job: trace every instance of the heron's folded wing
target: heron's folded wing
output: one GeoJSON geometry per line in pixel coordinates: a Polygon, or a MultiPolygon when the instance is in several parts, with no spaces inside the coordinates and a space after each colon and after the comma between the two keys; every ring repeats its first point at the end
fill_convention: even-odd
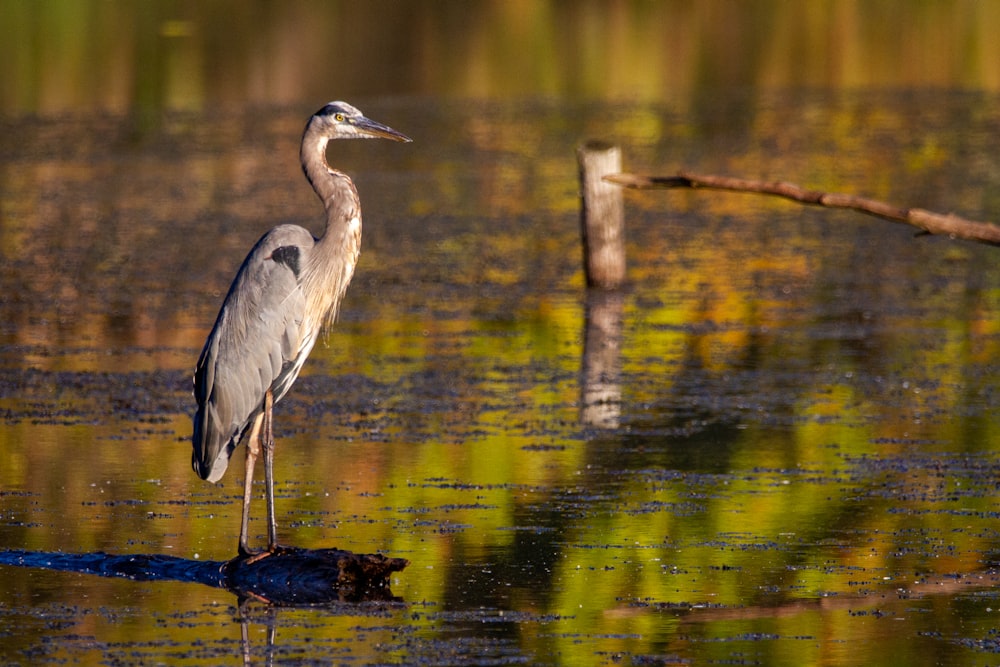
{"type": "Polygon", "coordinates": [[[195,377],[195,392],[198,408],[194,421],[194,466],[202,477],[215,481],[224,473],[230,454],[261,409],[265,391],[274,385],[277,401],[296,377],[303,361],[302,346],[305,297],[299,279],[300,263],[313,244],[312,236],[300,227],[282,226],[274,229],[261,239],[245,260],[233,283],[199,360],[195,377]]]}

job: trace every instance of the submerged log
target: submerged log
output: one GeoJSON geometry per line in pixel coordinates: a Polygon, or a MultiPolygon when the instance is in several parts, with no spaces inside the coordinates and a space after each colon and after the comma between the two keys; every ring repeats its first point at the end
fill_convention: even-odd
{"type": "Polygon", "coordinates": [[[622,173],[605,176],[605,181],[633,189],[666,189],[671,188],[712,189],[771,195],[806,204],[834,208],[846,208],[892,221],[915,226],[927,234],[942,235],[992,245],[1000,245],[1000,226],[987,222],[974,221],[949,214],[942,214],[918,208],[904,208],[869,198],[839,193],[830,193],[806,189],[791,183],[780,181],[762,181],[714,175],[704,175],[681,171],[677,176],[648,176],[622,173]]]}
{"type": "Polygon", "coordinates": [[[393,599],[387,582],[390,575],[405,568],[409,562],[401,558],[392,558],[379,554],[358,554],[337,549],[325,549],[311,550],[292,547],[279,547],[276,551],[262,558],[239,556],[221,566],[225,587],[238,595],[277,605],[307,605],[338,601],[348,602],[393,599]]]}
{"type": "Polygon", "coordinates": [[[79,554],[12,550],[0,551],[0,564],[78,572],[108,577],[120,577],[140,581],[176,581],[197,583],[230,591],[242,601],[250,599],[280,606],[314,605],[327,603],[395,600],[388,585],[390,575],[405,568],[409,561],[376,554],[358,554],[337,549],[310,550],[283,546],[276,552],[260,559],[237,557],[225,562],[193,560],[160,554],[137,554],[117,555],[100,552],[79,554]]]}

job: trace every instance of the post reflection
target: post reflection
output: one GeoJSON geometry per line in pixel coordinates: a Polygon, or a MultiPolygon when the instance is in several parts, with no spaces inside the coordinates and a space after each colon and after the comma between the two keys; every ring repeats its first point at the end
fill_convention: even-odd
{"type": "Polygon", "coordinates": [[[588,290],[585,309],[584,328],[584,340],[581,375],[581,422],[585,425],[603,429],[616,429],[621,423],[621,344],[623,312],[625,295],[622,291],[588,290]]]}

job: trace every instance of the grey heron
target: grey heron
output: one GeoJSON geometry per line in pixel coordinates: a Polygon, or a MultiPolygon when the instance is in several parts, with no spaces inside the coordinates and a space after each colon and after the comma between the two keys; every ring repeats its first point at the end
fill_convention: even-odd
{"type": "Polygon", "coordinates": [[[234,450],[242,443],[247,444],[241,529],[238,547],[240,556],[254,555],[247,544],[254,464],[259,455],[263,454],[268,535],[268,549],[255,555],[261,557],[277,550],[273,489],[273,405],[282,399],[295,381],[321,330],[334,321],[358,260],[361,235],[361,208],[357,191],[349,176],[329,166],[326,157],[327,144],[332,139],[383,138],[409,143],[410,138],[385,125],[367,118],[356,108],[340,101],[327,104],[308,119],[301,142],[300,159],[305,176],[323,203],[326,214],[325,231],[317,238],[301,226],[284,224],[271,229],[254,246],[237,273],[198,360],[193,384],[197,407],[193,420],[193,468],[201,478],[216,483],[224,474],[234,450]]]}

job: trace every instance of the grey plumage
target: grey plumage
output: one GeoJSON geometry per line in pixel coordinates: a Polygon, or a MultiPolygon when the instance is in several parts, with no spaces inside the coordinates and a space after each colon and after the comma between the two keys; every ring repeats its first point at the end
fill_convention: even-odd
{"type": "Polygon", "coordinates": [[[198,362],[195,377],[195,393],[198,409],[194,422],[194,463],[196,471],[204,479],[216,483],[226,470],[230,456],[246,430],[262,410],[264,392],[271,387],[276,402],[282,398],[296,378],[311,348],[311,341],[302,326],[305,315],[306,299],[299,276],[285,263],[274,261],[273,255],[279,251],[311,249],[315,242],[311,234],[301,227],[282,225],[271,230],[257,243],[240,268],[198,362]]]}
{"type": "Polygon", "coordinates": [[[259,450],[264,454],[270,552],[275,548],[271,462],[270,406],[280,400],[294,383],[322,328],[333,322],[354,270],[360,249],[361,227],[360,199],[349,176],[327,166],[326,145],[332,139],[382,137],[404,142],[410,139],[386,126],[364,117],[356,108],[343,102],[331,102],[314,114],[307,123],[299,152],[303,171],[326,208],[326,231],[316,238],[302,226],[280,225],[267,232],[256,244],[239,269],[197,363],[193,387],[198,407],[193,422],[193,467],[200,477],[214,483],[223,477],[233,451],[244,441],[248,446],[242,526],[239,545],[241,553],[247,553],[247,530],[253,465],[259,450]]]}

